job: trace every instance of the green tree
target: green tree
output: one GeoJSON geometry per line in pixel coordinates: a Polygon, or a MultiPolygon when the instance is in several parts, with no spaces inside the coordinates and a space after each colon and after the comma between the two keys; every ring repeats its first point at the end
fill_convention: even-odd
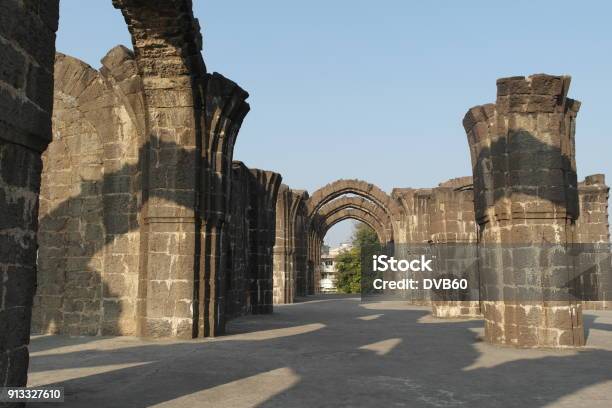
{"type": "Polygon", "coordinates": [[[361,250],[362,246],[369,246],[379,244],[378,238],[374,230],[367,225],[359,222],[354,228],[352,239],[353,248],[340,253],[336,259],[336,267],[338,271],[337,289],[341,293],[360,293],[361,289],[361,250]]]}
{"type": "Polygon", "coordinates": [[[352,239],[352,244],[356,247],[361,248],[361,247],[378,245],[379,243],[378,237],[375,231],[370,227],[366,224],[362,223],[358,223],[354,228],[352,239]]]}

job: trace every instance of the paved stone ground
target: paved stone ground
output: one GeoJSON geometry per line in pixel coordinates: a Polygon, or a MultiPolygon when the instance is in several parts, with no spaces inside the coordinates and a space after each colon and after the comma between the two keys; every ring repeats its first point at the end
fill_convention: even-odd
{"type": "Polygon", "coordinates": [[[43,336],[32,339],[29,385],[65,386],[67,398],[62,407],[309,407],[608,407],[612,406],[612,312],[587,312],[585,319],[588,330],[587,347],[582,351],[536,350],[495,347],[481,342],[482,322],[438,320],[430,317],[428,308],[409,307],[396,303],[361,304],[359,299],[339,296],[309,298],[301,303],[277,307],[274,315],[250,316],[233,321],[229,326],[230,335],[208,340],[180,341],[155,341],[124,337],[83,337],[43,336]]]}

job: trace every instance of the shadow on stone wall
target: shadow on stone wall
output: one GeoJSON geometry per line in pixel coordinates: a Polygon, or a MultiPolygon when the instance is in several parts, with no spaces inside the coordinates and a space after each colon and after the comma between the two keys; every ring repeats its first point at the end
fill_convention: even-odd
{"type": "Polygon", "coordinates": [[[59,333],[77,335],[135,334],[139,280],[147,277],[138,275],[146,273],[140,265],[140,256],[146,246],[140,241],[146,204],[152,199],[193,210],[194,192],[185,190],[193,186],[189,180],[179,177],[186,172],[168,166],[163,170],[164,159],[172,157],[171,162],[192,165],[195,177],[196,151],[184,149],[174,143],[161,142],[156,139],[145,144],[139,149],[137,163],[124,164],[119,170],[104,174],[101,179],[82,179],[65,192],[79,192],[67,198],[46,214],[42,215],[39,221],[38,285],[33,312],[32,333],[59,333]],[[155,178],[150,178],[146,169],[151,165],[162,167],[162,171],[155,171],[155,178]],[[175,190],[164,188],[174,182],[175,190]]]}
{"type": "MultiPolygon", "coordinates": [[[[579,218],[578,191],[578,182],[573,159],[558,147],[544,143],[525,129],[519,129],[511,132],[506,139],[501,137],[480,150],[473,167],[475,199],[476,218],[482,217],[486,208],[497,204],[504,199],[511,199],[513,195],[517,195],[516,201],[527,201],[531,198],[537,198],[548,202],[567,211],[575,219],[579,218]],[[476,195],[478,191],[484,192],[482,195],[476,195]],[[491,191],[492,186],[496,187],[491,191]]],[[[536,210],[535,206],[529,209],[536,210]]]]}

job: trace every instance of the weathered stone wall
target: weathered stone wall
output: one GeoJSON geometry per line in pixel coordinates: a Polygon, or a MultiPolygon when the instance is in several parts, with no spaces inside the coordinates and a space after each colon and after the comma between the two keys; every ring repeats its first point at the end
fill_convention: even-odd
{"type": "Polygon", "coordinates": [[[306,296],[308,285],[308,241],[309,225],[308,210],[306,206],[306,201],[308,198],[308,194],[305,190],[295,191],[302,196],[302,200],[296,210],[294,229],[294,246],[295,256],[294,263],[296,286],[296,296],[306,296]]]}
{"type": "Polygon", "coordinates": [[[579,297],[584,300],[583,309],[602,309],[609,308],[611,304],[612,262],[610,255],[610,242],[608,212],[609,187],[605,183],[605,176],[601,174],[586,176],[586,179],[578,184],[579,216],[576,221],[575,230],[575,244],[578,254],[577,264],[579,280],[579,297]]]}
{"type": "Polygon", "coordinates": [[[442,183],[439,187],[432,189],[432,192],[428,207],[430,222],[430,236],[429,240],[435,243],[476,243],[476,225],[474,216],[473,195],[473,188],[470,179],[470,183],[459,187],[448,187],[442,183]]]}
{"type": "Polygon", "coordinates": [[[226,313],[228,318],[240,316],[250,313],[252,309],[251,304],[251,282],[249,262],[250,258],[250,217],[246,216],[250,211],[250,185],[251,171],[241,162],[233,162],[232,174],[231,195],[230,201],[231,205],[228,227],[224,245],[227,253],[226,262],[227,279],[226,290],[226,313]]]}
{"type": "Polygon", "coordinates": [[[0,386],[25,386],[27,378],[28,350],[32,302],[36,283],[36,238],[39,188],[42,168],[41,156],[51,139],[51,115],[53,100],[53,63],[55,51],[55,33],[57,29],[59,1],[55,0],[26,2],[14,0],[3,0],[0,4],[0,214],[0,319],[0,386]]]}
{"type": "Polygon", "coordinates": [[[305,191],[295,191],[282,184],[279,190],[276,203],[276,234],[274,250],[273,287],[273,304],[293,303],[297,292],[299,268],[303,260],[303,242],[305,238],[305,232],[300,208],[304,208],[307,195],[305,191]]]}
{"type": "Polygon", "coordinates": [[[288,186],[282,184],[279,190],[276,203],[276,223],[275,244],[273,250],[273,303],[277,304],[292,303],[295,295],[295,278],[293,274],[294,260],[294,252],[292,240],[293,231],[293,221],[291,218],[293,196],[288,186]]]}
{"type": "Polygon", "coordinates": [[[272,172],[256,169],[250,169],[241,162],[234,161],[233,165],[230,201],[230,215],[228,220],[227,231],[223,244],[226,255],[226,271],[225,282],[226,304],[225,309],[229,318],[250,313],[271,313],[273,303],[273,290],[274,248],[276,240],[276,223],[277,195],[281,187],[281,175],[272,172]]]}
{"type": "Polygon", "coordinates": [[[147,140],[143,170],[143,237],[139,292],[138,322],[140,334],[147,336],[170,336],[184,338],[207,335],[209,308],[216,301],[201,286],[211,287],[210,282],[201,282],[202,273],[200,249],[202,226],[198,195],[202,189],[202,174],[206,165],[202,159],[205,155],[203,143],[204,133],[204,97],[206,70],[201,53],[201,36],[198,22],[193,15],[191,1],[184,0],[147,2],[139,0],[113,0],[113,5],[121,10],[131,35],[138,69],[142,79],[147,121],[147,140]]]}
{"type": "Polygon", "coordinates": [[[466,115],[463,123],[468,136],[473,168],[476,218],[479,225],[479,243],[484,250],[480,252],[481,295],[485,325],[485,337],[488,342],[521,346],[579,346],[584,344],[581,304],[572,300],[561,288],[566,270],[559,274],[553,265],[567,265],[567,245],[573,242],[573,223],[578,215],[578,201],[574,144],[575,122],[580,103],[566,97],[571,78],[545,75],[535,75],[528,78],[520,77],[505,78],[497,81],[497,103],[472,108],[466,115]]]}
{"type": "Polygon", "coordinates": [[[428,205],[430,217],[430,240],[432,244],[432,252],[434,256],[434,269],[437,278],[446,277],[453,279],[465,279],[468,283],[468,289],[464,291],[452,291],[444,290],[431,292],[432,310],[434,316],[443,318],[466,317],[476,317],[480,315],[480,310],[478,298],[479,284],[477,261],[477,229],[474,216],[473,189],[471,176],[447,181],[432,190],[431,197],[428,205]]]}
{"type": "MultiPolygon", "coordinates": [[[[41,240],[39,286],[33,327],[40,332],[94,335],[119,334],[186,337],[222,334],[226,318],[252,312],[269,313],[272,305],[272,250],[275,234],[275,206],[280,174],[250,169],[239,163],[232,164],[233,148],[241,123],[249,109],[244,100],[249,96],[234,83],[218,74],[207,75],[202,150],[207,156],[194,161],[194,150],[177,139],[163,141],[146,134],[146,91],[132,51],[117,46],[102,60],[103,66],[100,72],[71,57],[58,55],[56,65],[55,113],[53,124],[55,139],[45,157],[40,236],[41,240]],[[194,205],[193,194],[200,194],[199,206],[194,205]],[[182,217],[192,211],[195,219],[182,217]]],[[[176,111],[162,107],[163,115],[179,115],[180,103],[176,111]]]]}
{"type": "Polygon", "coordinates": [[[206,85],[204,119],[205,124],[202,145],[204,155],[202,166],[203,173],[201,181],[203,185],[199,197],[199,204],[202,210],[199,249],[200,268],[197,279],[199,282],[197,300],[199,307],[198,331],[201,336],[211,336],[223,333],[225,324],[226,295],[227,273],[225,269],[227,252],[222,244],[226,239],[230,215],[231,185],[233,152],[238,133],[244,119],[251,108],[246,101],[249,95],[234,82],[217,73],[206,76],[206,85]]]}
{"type": "MultiPolygon", "coordinates": [[[[407,257],[412,253],[438,253],[438,259],[447,261],[446,265],[437,265],[437,271],[452,269],[453,271],[466,270],[465,263],[472,262],[464,259],[470,242],[476,242],[476,225],[474,219],[472,182],[471,177],[461,177],[440,183],[438,187],[426,189],[394,188],[391,195],[401,208],[401,227],[397,232],[395,251],[396,257],[407,257]],[[456,259],[455,265],[451,267],[451,259],[456,259]],[[456,256],[452,255],[451,251],[457,251],[456,256]]],[[[449,299],[437,299],[438,303],[433,305],[434,315],[441,317],[459,317],[463,315],[471,316],[477,314],[477,305],[470,303],[449,303],[449,299]]],[[[430,305],[432,295],[429,290],[420,289],[410,291],[408,300],[415,304],[430,305]]],[[[470,276],[470,284],[477,284],[476,269],[470,276]]],[[[422,276],[417,273],[414,278],[419,279],[429,276],[422,276]]]]}
{"type": "Polygon", "coordinates": [[[271,313],[273,305],[273,250],[275,242],[276,226],[276,204],[278,191],[281,184],[282,178],[278,173],[257,169],[250,169],[251,175],[249,179],[250,206],[249,211],[249,247],[250,254],[249,261],[250,277],[251,281],[250,294],[252,313],[257,314],[271,313]]]}
{"type": "Polygon", "coordinates": [[[44,167],[40,195],[38,285],[33,317],[33,330],[37,332],[82,335],[136,334],[136,315],[140,244],[141,171],[140,166],[144,135],[144,105],[141,81],[136,69],[133,54],[123,47],[116,47],[102,60],[103,68],[97,71],[80,61],[61,54],[56,56],[53,126],[54,139],[43,156],[44,167]]]}
{"type": "MultiPolygon", "coordinates": [[[[116,47],[102,61],[100,72],[75,59],[59,54],[56,64],[55,114],[53,124],[55,139],[45,156],[40,235],[41,239],[39,287],[33,328],[39,332],[95,335],[116,334],[186,337],[215,335],[223,332],[226,318],[251,312],[270,313],[272,306],[272,280],[276,198],[281,178],[277,173],[249,169],[239,163],[232,164],[234,142],[249,107],[245,100],[249,95],[231,81],[216,73],[204,77],[206,88],[203,110],[192,106],[179,93],[148,91],[134,54],[123,47],[116,47]],[[204,119],[203,130],[171,127],[160,128],[161,139],[146,132],[152,108],[156,119],[178,120],[189,108],[204,119]],[[195,141],[195,149],[184,137],[202,137],[195,141]],[[148,106],[147,97],[156,105],[148,106]]],[[[303,218],[306,211],[301,194],[296,194],[292,210],[292,222],[300,221],[298,230],[305,234],[303,218]]],[[[299,241],[299,265],[304,263],[304,238],[299,241]]]]}
{"type": "Polygon", "coordinates": [[[397,232],[396,242],[400,244],[411,244],[426,243],[431,239],[430,234],[430,225],[429,202],[431,195],[431,189],[394,188],[391,195],[401,208],[401,215],[404,220],[403,227],[397,232]]]}
{"type": "Polygon", "coordinates": [[[610,240],[608,213],[608,208],[609,188],[605,182],[605,176],[601,174],[586,176],[585,180],[578,184],[579,212],[579,216],[576,221],[575,240],[576,243],[599,243],[608,244],[610,240]]]}

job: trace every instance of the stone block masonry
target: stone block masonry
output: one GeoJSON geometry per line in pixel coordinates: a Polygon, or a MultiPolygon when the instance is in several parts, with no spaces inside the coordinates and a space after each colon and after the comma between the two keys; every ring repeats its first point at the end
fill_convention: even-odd
{"type": "MultiPolygon", "coordinates": [[[[34,308],[33,328],[36,332],[78,335],[130,335],[186,337],[210,336],[222,333],[226,319],[248,313],[270,313],[272,306],[276,205],[281,178],[277,173],[255,169],[231,161],[234,143],[249,105],[244,102],[248,94],[219,74],[208,75],[203,141],[208,157],[197,158],[176,139],[161,140],[146,136],[146,92],[133,52],[119,45],[102,59],[103,67],[98,71],[73,58],[58,53],[55,70],[55,109],[53,119],[54,140],[45,154],[41,199],[38,291],[34,308]]],[[[305,252],[304,238],[296,237],[300,253],[305,252]]],[[[296,195],[296,204],[302,203],[302,218],[305,212],[302,193],[296,195]]],[[[297,231],[305,231],[303,221],[297,231]]],[[[297,219],[297,206],[292,217],[297,219]]],[[[295,264],[305,263],[301,257],[295,264]]]]}
{"type": "Polygon", "coordinates": [[[257,169],[249,169],[241,162],[234,162],[231,195],[231,209],[227,235],[224,245],[227,262],[226,297],[226,310],[228,318],[239,316],[248,313],[263,314],[272,312],[273,298],[273,287],[274,247],[276,240],[277,198],[281,184],[281,177],[278,173],[257,169]]]}
{"type": "Polygon", "coordinates": [[[283,184],[279,190],[276,203],[276,209],[275,244],[273,250],[273,273],[273,300],[274,304],[293,303],[297,292],[304,296],[303,281],[305,272],[303,263],[306,255],[303,241],[305,236],[305,226],[306,222],[305,215],[305,201],[309,195],[304,191],[295,191],[283,184]]]}
{"type": "Polygon", "coordinates": [[[25,386],[27,381],[28,347],[30,332],[31,309],[36,281],[36,237],[40,182],[42,168],[41,155],[51,140],[51,113],[53,101],[53,64],[55,53],[55,33],[57,29],[59,0],[31,1],[3,0],[0,4],[0,271],[0,386],[25,386]]]}
{"type": "Polygon", "coordinates": [[[249,262],[250,274],[250,297],[252,313],[257,314],[271,313],[273,305],[273,250],[276,238],[276,204],[278,191],[281,185],[282,177],[277,173],[252,168],[249,180],[250,200],[249,217],[250,221],[249,228],[249,247],[250,258],[249,262]]]}
{"type": "Polygon", "coordinates": [[[550,256],[563,257],[570,245],[575,242],[574,224],[579,214],[578,190],[574,146],[575,123],[580,103],[567,97],[570,81],[570,77],[544,75],[504,78],[497,81],[497,102],[468,110],[463,123],[468,136],[473,169],[476,220],[479,225],[479,243],[485,250],[479,261],[484,301],[482,302],[485,321],[485,336],[488,342],[528,347],[557,347],[580,346],[584,344],[584,334],[581,303],[561,295],[562,288],[557,283],[555,265],[560,263],[567,268],[568,263],[550,256]],[[526,290],[541,293],[524,300],[522,293],[526,290]]]}
{"type": "Polygon", "coordinates": [[[473,187],[471,178],[462,178],[441,183],[439,187],[433,189],[429,203],[430,224],[429,228],[435,257],[435,269],[438,274],[442,274],[452,278],[466,279],[468,283],[468,291],[455,293],[449,291],[432,291],[432,312],[435,317],[445,318],[468,317],[479,317],[481,312],[478,297],[470,294],[479,291],[479,280],[477,264],[477,230],[474,216],[473,187]],[[453,299],[448,298],[453,293],[453,299]]]}
{"type": "MultiPolygon", "coordinates": [[[[384,243],[447,247],[476,238],[479,246],[509,244],[528,254],[530,272],[521,269],[512,253],[493,254],[493,259],[477,259],[487,342],[520,346],[578,347],[584,343],[581,307],[607,308],[609,298],[602,285],[610,281],[609,257],[601,259],[600,247],[609,250],[607,187],[601,175],[591,175],[578,185],[574,149],[574,130],[579,103],[567,97],[570,78],[546,75],[499,79],[496,103],[472,108],[464,119],[473,167],[473,194],[465,178],[455,179],[433,189],[395,189],[390,196],[372,184],[357,180],[339,180],[309,194],[281,186],[281,175],[234,162],[233,152],[238,132],[249,110],[248,93],[220,74],[207,72],[203,59],[201,29],[188,0],[114,0],[130,31],[133,51],[119,46],[104,56],[99,71],[69,56],[55,53],[54,44],[58,18],[58,0],[0,1],[0,304],[0,386],[26,385],[30,323],[36,332],[87,335],[129,335],[188,338],[222,335],[226,319],[248,313],[271,313],[273,303],[291,303],[297,295],[315,294],[319,287],[321,245],[328,227],[346,218],[368,220],[384,243]],[[554,268],[530,248],[543,242],[564,250],[577,243],[594,245],[579,262],[596,265],[573,283],[578,290],[594,302],[563,301],[527,303],[513,301],[513,295],[527,277],[542,291],[555,290],[554,268]],[[489,291],[499,290],[501,281],[506,297],[490,302],[489,291]]],[[[435,315],[460,317],[475,310],[441,299],[434,299],[435,315]]],[[[425,294],[414,301],[429,304],[433,300],[425,294]]]]}
{"type": "Polygon", "coordinates": [[[610,254],[610,239],[608,213],[609,188],[606,184],[604,174],[594,174],[586,177],[584,181],[578,183],[579,207],[579,216],[576,221],[575,232],[575,245],[578,251],[577,269],[579,294],[580,299],[584,299],[583,308],[587,310],[609,309],[612,305],[612,262],[610,254]]]}
{"type": "Polygon", "coordinates": [[[74,335],[133,335],[137,334],[136,319],[139,280],[142,171],[140,167],[144,146],[145,131],[142,87],[132,52],[123,47],[115,47],[103,60],[103,69],[97,71],[80,61],[61,54],[56,56],[53,128],[54,139],[43,156],[44,168],[40,195],[38,285],[33,314],[33,331],[41,333],[60,333],[74,335]]]}

